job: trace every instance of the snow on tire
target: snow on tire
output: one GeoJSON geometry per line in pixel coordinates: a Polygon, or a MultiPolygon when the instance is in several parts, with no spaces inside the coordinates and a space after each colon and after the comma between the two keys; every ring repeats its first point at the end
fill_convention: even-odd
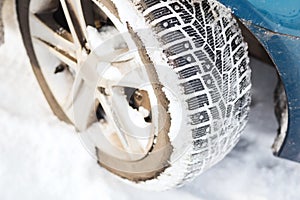
{"type": "MultiPolygon", "coordinates": [[[[247,44],[243,41],[243,37],[236,21],[229,10],[215,0],[181,0],[177,1],[167,0],[139,0],[134,2],[137,9],[145,19],[146,23],[151,29],[161,45],[171,67],[177,75],[177,82],[183,91],[182,98],[186,101],[188,115],[186,121],[189,129],[184,132],[186,139],[192,138],[191,142],[192,147],[174,162],[170,161],[171,165],[155,179],[138,183],[144,188],[156,189],[160,190],[181,185],[185,182],[192,179],[222,159],[238,142],[241,132],[244,128],[248,118],[249,107],[251,99],[250,94],[251,83],[250,79],[251,73],[247,49],[247,44]]],[[[176,151],[176,146],[172,146],[176,151]]]]}

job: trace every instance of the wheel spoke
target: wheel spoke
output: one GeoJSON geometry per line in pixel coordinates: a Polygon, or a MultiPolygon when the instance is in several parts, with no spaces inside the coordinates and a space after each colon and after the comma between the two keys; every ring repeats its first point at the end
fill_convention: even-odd
{"type": "MultiPolygon", "coordinates": [[[[130,53],[128,48],[115,49],[113,41],[108,41],[110,42],[105,43],[105,50],[101,48],[98,48],[93,51],[93,55],[90,55],[89,60],[86,61],[86,65],[82,69],[90,70],[92,65],[96,65],[94,64],[97,63],[97,67],[98,79],[97,81],[100,86],[105,87],[119,86],[126,87],[137,88],[146,84],[147,84],[147,76],[141,68],[141,64],[135,59],[136,53],[130,53]]],[[[91,80],[88,75],[84,75],[86,80],[91,80]]],[[[89,75],[93,73],[82,72],[89,75]]]]}
{"type": "Polygon", "coordinates": [[[65,100],[65,103],[64,101],[62,108],[63,106],[64,111],[70,115],[73,115],[70,117],[74,118],[74,114],[72,110],[73,102],[74,100],[77,96],[81,88],[82,83],[83,85],[83,81],[81,78],[79,82],[78,79],[76,79],[73,84],[72,90],[69,93],[65,100]]]}
{"type": "MultiPolygon", "coordinates": [[[[111,67],[111,60],[113,60],[116,56],[121,54],[127,52],[127,49],[118,49],[120,50],[116,50],[112,53],[108,52],[107,54],[101,53],[101,55],[97,54],[100,52],[93,52],[85,62],[83,66],[81,67],[80,71],[80,75],[85,82],[92,87],[94,87],[98,82],[102,80],[106,80],[104,75],[108,72],[106,71],[111,67]]],[[[109,82],[105,81],[105,84],[109,82]]]]}
{"type": "Polygon", "coordinates": [[[86,28],[87,26],[85,20],[81,3],[81,1],[73,0],[60,0],[66,19],[71,33],[74,41],[78,48],[79,46],[81,50],[84,47],[87,51],[88,50],[86,45],[87,39],[86,28]]]}
{"type": "Polygon", "coordinates": [[[129,150],[129,146],[126,137],[123,132],[120,131],[119,127],[120,127],[119,125],[115,123],[114,116],[114,115],[111,109],[112,108],[111,106],[106,99],[106,97],[98,90],[97,89],[95,96],[97,98],[101,105],[104,111],[106,116],[106,120],[113,126],[120,141],[124,149],[129,150]]]}
{"type": "Polygon", "coordinates": [[[128,108],[128,103],[125,98],[126,97],[121,97],[114,100],[112,99],[108,100],[107,98],[114,98],[117,96],[111,97],[107,97],[98,90],[96,97],[99,101],[105,113],[107,121],[114,126],[114,130],[116,130],[116,134],[118,137],[124,149],[129,153],[132,158],[137,159],[142,155],[144,155],[145,151],[143,146],[147,146],[141,143],[141,139],[143,139],[147,142],[151,133],[151,126],[147,126],[143,128],[138,127],[133,125],[130,119],[127,111],[123,112],[125,108],[128,108]],[[139,133],[139,137],[132,135],[135,133],[139,133]],[[124,123],[124,116],[127,121],[124,123]],[[135,155],[131,153],[137,154],[135,155]]]}
{"type": "Polygon", "coordinates": [[[33,37],[39,39],[56,47],[64,51],[65,52],[67,52],[74,57],[75,55],[75,51],[76,49],[71,36],[68,32],[58,25],[57,25],[52,16],[52,14],[47,13],[45,14],[31,14],[30,20],[31,26],[31,33],[33,37]]]}
{"type": "Polygon", "coordinates": [[[120,32],[127,31],[126,26],[123,25],[120,20],[118,15],[118,11],[114,5],[110,0],[100,0],[102,1],[96,0],[92,0],[92,2],[100,8],[108,17],[118,29],[120,32]]]}
{"type": "Polygon", "coordinates": [[[50,53],[66,64],[70,67],[76,72],[78,72],[78,67],[76,58],[75,58],[66,52],[56,47],[45,41],[41,39],[34,38],[34,39],[46,48],[47,48],[50,53]]]}
{"type": "Polygon", "coordinates": [[[78,81],[74,89],[73,88],[72,98],[74,117],[74,122],[76,127],[79,131],[83,131],[87,129],[90,124],[95,121],[96,121],[96,118],[94,108],[95,103],[94,98],[94,91],[92,88],[85,84],[83,80],[76,80],[78,81]]]}
{"type": "Polygon", "coordinates": [[[103,65],[98,65],[98,71],[99,77],[102,77],[98,80],[98,84],[102,87],[122,87],[137,88],[141,88],[149,84],[149,81],[147,81],[147,77],[144,73],[142,69],[138,67],[135,60],[127,60],[123,61],[120,61],[107,64],[108,63],[103,63],[103,65]]]}
{"type": "MultiPolygon", "coordinates": [[[[109,84],[115,87],[117,87],[115,86],[121,87],[140,88],[150,83],[146,81],[145,76],[141,68],[130,68],[128,62],[128,65],[121,65],[129,67],[126,69],[126,67],[122,68],[117,68],[121,71],[122,77],[120,80],[112,82],[109,84]],[[129,71],[130,70],[132,71],[129,71]]],[[[112,65],[115,66],[117,65],[112,65]]]]}
{"type": "Polygon", "coordinates": [[[115,88],[114,91],[112,99],[112,107],[114,108],[115,114],[118,119],[122,124],[127,133],[127,137],[132,139],[130,140],[144,139],[148,139],[151,135],[151,126],[148,125],[150,124],[145,123],[144,118],[138,111],[130,107],[128,102],[126,99],[125,95],[122,93],[120,88],[115,88]],[[134,133],[138,133],[138,135],[134,135],[134,133]]]}

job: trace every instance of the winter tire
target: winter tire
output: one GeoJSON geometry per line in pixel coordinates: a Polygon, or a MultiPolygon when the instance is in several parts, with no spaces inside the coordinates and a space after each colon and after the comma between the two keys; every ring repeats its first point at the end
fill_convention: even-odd
{"type": "MultiPolygon", "coordinates": [[[[105,123],[112,130],[110,143],[117,141],[121,149],[120,153],[113,153],[114,150],[107,150],[110,142],[96,146],[96,150],[90,149],[96,156],[100,165],[130,184],[153,190],[162,190],[181,185],[185,182],[192,179],[221,160],[235,146],[247,121],[250,101],[250,72],[246,45],[236,21],[229,10],[215,0],[62,0],[17,0],[17,12],[24,43],[34,72],[48,102],[53,111],[58,118],[75,126],[83,136],[94,123],[105,123]],[[124,39],[126,48],[131,49],[129,43],[137,48],[135,53],[126,53],[134,59],[113,60],[116,65],[127,64],[117,69],[124,77],[128,75],[121,72],[124,66],[135,65],[142,71],[150,86],[144,88],[129,82],[137,78],[126,78],[127,84],[118,82],[120,90],[107,86],[97,86],[99,97],[96,102],[93,98],[94,90],[86,84],[98,73],[93,71],[86,74],[85,69],[93,69],[85,66],[97,65],[94,61],[98,55],[97,48],[92,48],[97,42],[96,37],[90,38],[90,34],[103,32],[104,28],[120,33],[128,33],[129,40],[124,39]],[[147,136],[147,145],[140,150],[138,137],[130,137],[121,131],[126,130],[136,131],[125,113],[127,108],[136,111],[146,110],[144,118],[146,127],[151,127],[147,136]],[[66,109],[65,100],[74,106],[79,105],[79,111],[66,109]],[[75,83],[82,72],[84,81],[75,83]],[[74,95],[74,88],[79,89],[79,95],[74,95]],[[156,110],[151,109],[156,101],[156,110]],[[128,96],[127,91],[132,92],[132,96],[128,96]],[[73,99],[69,101],[70,92],[73,99]],[[119,99],[116,104],[114,98],[119,99]],[[125,105],[127,100],[129,105],[125,105]]],[[[107,36],[102,45],[109,49],[111,43],[115,42],[107,36]]],[[[108,130],[99,125],[104,136],[108,130]]],[[[101,81],[104,75],[98,77],[101,81]]],[[[116,51],[110,54],[117,55],[116,51]]]]}

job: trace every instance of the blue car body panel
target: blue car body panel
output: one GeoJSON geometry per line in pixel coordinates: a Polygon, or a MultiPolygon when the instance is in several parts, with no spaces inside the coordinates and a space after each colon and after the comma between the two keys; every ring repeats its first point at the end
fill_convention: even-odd
{"type": "Polygon", "coordinates": [[[296,36],[300,37],[300,0],[218,0],[223,4],[232,9],[233,13],[239,18],[250,22],[254,25],[267,29],[271,31],[283,34],[296,36]]]}
{"type": "Polygon", "coordinates": [[[284,141],[278,152],[274,153],[280,157],[285,158],[295,161],[300,162],[300,1],[296,0],[218,0],[231,9],[236,17],[249,29],[260,42],[266,50],[276,66],[281,79],[285,88],[288,102],[288,127],[286,136],[284,141]]]}

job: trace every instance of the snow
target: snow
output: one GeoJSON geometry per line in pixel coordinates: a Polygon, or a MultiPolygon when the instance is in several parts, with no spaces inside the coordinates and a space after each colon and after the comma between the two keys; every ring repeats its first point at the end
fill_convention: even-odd
{"type": "Polygon", "coordinates": [[[254,86],[253,93],[253,100],[249,123],[239,144],[222,162],[193,181],[181,188],[163,192],[148,192],[133,188],[119,181],[97,165],[96,161],[89,154],[80,142],[79,136],[75,132],[73,128],[61,122],[53,116],[35,80],[32,72],[18,32],[12,5],[6,5],[5,9],[6,13],[5,17],[6,33],[6,43],[0,49],[0,81],[0,196],[0,200],[11,200],[18,199],[27,200],[44,199],[101,200],[118,199],[122,200],[133,199],[182,199],[191,200],[196,199],[219,200],[263,200],[267,199],[278,200],[286,199],[290,200],[299,199],[300,193],[300,165],[289,161],[279,159],[272,156],[271,146],[276,134],[277,124],[273,112],[273,91],[276,84],[276,75],[273,69],[256,60],[252,59],[253,79],[254,86]]]}

